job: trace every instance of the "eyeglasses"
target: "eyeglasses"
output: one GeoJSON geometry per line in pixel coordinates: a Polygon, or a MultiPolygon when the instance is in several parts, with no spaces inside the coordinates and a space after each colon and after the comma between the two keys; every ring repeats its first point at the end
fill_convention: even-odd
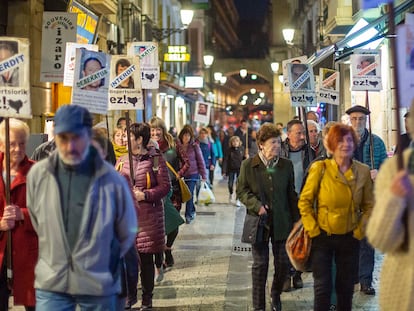
{"type": "Polygon", "coordinates": [[[353,121],[365,121],[366,119],[366,117],[351,117],[350,120],[353,121]]]}

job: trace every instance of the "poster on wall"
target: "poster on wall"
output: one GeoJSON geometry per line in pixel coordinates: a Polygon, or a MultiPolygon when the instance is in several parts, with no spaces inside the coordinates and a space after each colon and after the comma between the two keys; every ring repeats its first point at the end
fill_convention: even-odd
{"type": "Polygon", "coordinates": [[[77,14],[61,12],[43,12],[42,40],[41,57],[40,82],[63,82],[66,45],[67,42],[72,42],[76,40],[76,30],[77,14]]]}
{"type": "Polygon", "coordinates": [[[98,45],[86,44],[75,43],[73,42],[69,42],[67,43],[66,44],[66,49],[64,69],[64,74],[63,85],[72,87],[73,85],[74,72],[75,68],[76,60],[76,49],[79,48],[83,48],[87,50],[94,51],[98,52],[98,45]]]}
{"type": "Polygon", "coordinates": [[[396,46],[398,72],[399,78],[399,82],[398,89],[400,97],[400,106],[409,108],[414,102],[414,32],[414,25],[405,24],[397,27],[397,48],[396,46]]]}
{"type": "Polygon", "coordinates": [[[4,37],[0,37],[0,116],[4,117],[25,118],[31,118],[32,116],[31,110],[30,89],[30,76],[29,72],[30,68],[29,57],[29,40],[25,38],[4,37]]]}
{"type": "Polygon", "coordinates": [[[294,107],[304,106],[305,107],[316,107],[317,103],[316,100],[315,85],[315,81],[312,66],[308,64],[298,63],[290,63],[286,65],[288,70],[289,85],[291,104],[294,107]]]}
{"type": "Polygon", "coordinates": [[[141,77],[138,57],[123,55],[115,55],[111,57],[109,93],[108,110],[143,110],[144,108],[141,85],[141,77]]]}
{"type": "Polygon", "coordinates": [[[110,67],[111,55],[104,53],[91,51],[84,49],[76,49],[76,60],[73,85],[72,90],[72,103],[82,106],[89,110],[92,113],[103,114],[107,114],[108,96],[108,91],[110,67]]]}
{"type": "Polygon", "coordinates": [[[340,76],[339,72],[332,69],[324,68],[320,68],[319,73],[319,84],[318,82],[319,88],[317,94],[317,101],[319,102],[331,104],[335,105],[339,105],[339,96],[340,76]]]}
{"type": "Polygon", "coordinates": [[[289,85],[288,69],[287,67],[289,63],[306,63],[307,60],[307,56],[301,56],[293,58],[292,58],[285,60],[282,61],[283,82],[283,89],[285,93],[286,93],[290,92],[289,85]]]}
{"type": "Polygon", "coordinates": [[[365,50],[355,50],[353,56],[352,54],[350,58],[351,62],[351,91],[378,91],[382,90],[381,71],[380,50],[371,50],[373,49],[365,50]]]}
{"type": "Polygon", "coordinates": [[[210,115],[212,103],[202,102],[198,102],[200,101],[196,102],[195,112],[194,119],[195,122],[199,122],[203,124],[209,124],[210,122],[210,115]]]}
{"type": "Polygon", "coordinates": [[[140,61],[141,79],[142,89],[159,89],[159,81],[160,73],[158,55],[158,44],[155,42],[128,42],[127,49],[127,54],[131,56],[138,56],[140,61]]]}

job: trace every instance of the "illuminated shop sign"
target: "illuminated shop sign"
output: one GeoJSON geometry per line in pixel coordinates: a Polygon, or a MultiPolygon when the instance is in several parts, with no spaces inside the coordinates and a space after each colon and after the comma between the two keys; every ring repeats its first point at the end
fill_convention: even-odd
{"type": "Polygon", "coordinates": [[[190,60],[190,55],[187,51],[187,46],[168,46],[168,52],[164,54],[164,61],[167,62],[189,62],[190,60]]]}

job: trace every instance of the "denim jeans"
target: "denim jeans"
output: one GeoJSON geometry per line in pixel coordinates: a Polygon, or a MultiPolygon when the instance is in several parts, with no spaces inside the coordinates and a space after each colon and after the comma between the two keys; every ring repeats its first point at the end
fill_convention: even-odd
{"type": "Polygon", "coordinates": [[[75,311],[78,304],[81,311],[110,311],[117,310],[118,299],[118,295],[116,294],[108,296],[100,296],[78,295],[71,295],[64,293],[55,292],[36,289],[36,310],[47,311],[75,311]]]}
{"type": "Polygon", "coordinates": [[[324,311],[329,310],[331,299],[331,295],[333,284],[336,291],[337,299],[337,309],[343,311],[352,311],[352,301],[354,285],[354,281],[357,274],[359,251],[359,241],[352,236],[352,232],[344,235],[328,235],[322,231],[320,235],[312,239],[311,258],[312,268],[314,280],[314,311],[324,311]],[[334,259],[336,266],[336,277],[334,281],[332,277],[332,265],[334,259]]]}
{"type": "Polygon", "coordinates": [[[240,172],[229,172],[228,175],[228,184],[229,194],[232,195],[233,193],[233,188],[234,184],[237,180],[239,173],[240,172]]]}
{"type": "Polygon", "coordinates": [[[185,217],[188,221],[188,219],[192,220],[194,217],[196,212],[194,202],[194,190],[198,181],[199,181],[199,176],[198,174],[194,174],[184,178],[187,185],[192,196],[192,198],[188,201],[186,203],[185,217]]]}
{"type": "Polygon", "coordinates": [[[359,265],[359,282],[361,285],[370,286],[372,285],[374,267],[375,257],[375,251],[372,247],[368,242],[366,238],[365,238],[360,241],[359,265]]]}

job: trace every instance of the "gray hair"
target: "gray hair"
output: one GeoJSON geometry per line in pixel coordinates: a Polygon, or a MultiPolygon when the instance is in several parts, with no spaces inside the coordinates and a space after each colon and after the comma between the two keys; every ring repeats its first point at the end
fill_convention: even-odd
{"type": "MultiPolygon", "coordinates": [[[[30,133],[30,130],[28,125],[24,122],[18,119],[13,118],[9,118],[9,125],[10,131],[19,131],[24,133],[25,135],[25,140],[27,141],[29,137],[30,133]]],[[[5,125],[6,121],[4,120],[2,121],[0,125],[0,142],[5,142],[5,125]]]]}
{"type": "Polygon", "coordinates": [[[318,133],[319,133],[321,129],[320,128],[319,124],[312,120],[307,120],[307,126],[310,127],[308,126],[312,126],[316,127],[318,133]]]}

